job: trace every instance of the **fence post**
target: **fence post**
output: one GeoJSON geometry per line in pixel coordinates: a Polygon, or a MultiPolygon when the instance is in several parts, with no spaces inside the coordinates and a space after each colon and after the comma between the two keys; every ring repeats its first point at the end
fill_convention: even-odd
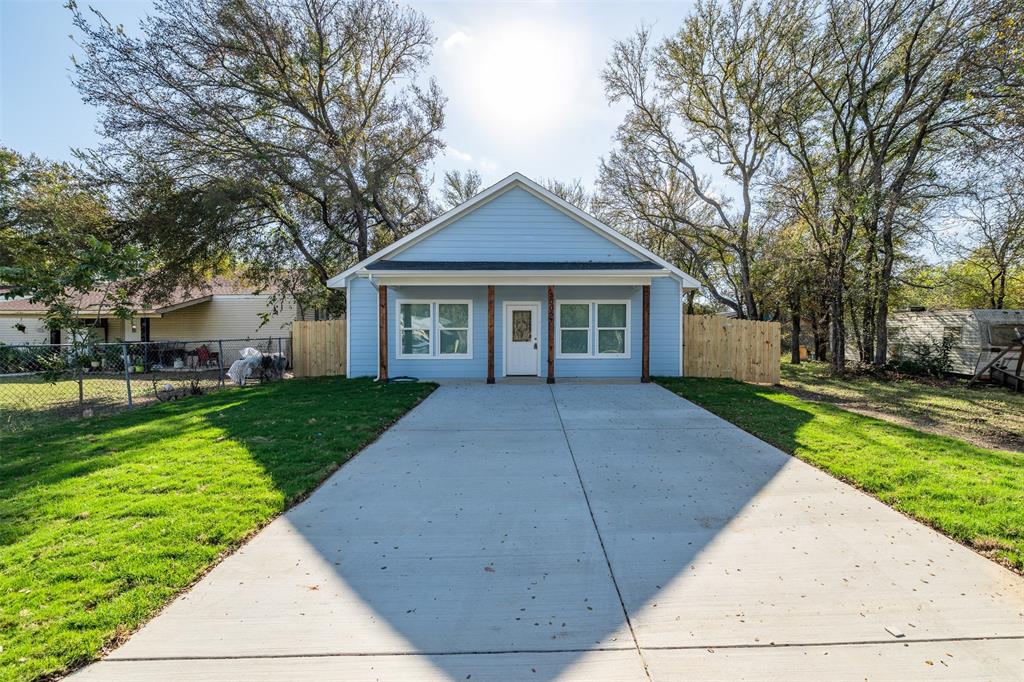
{"type": "Polygon", "coordinates": [[[122,343],[122,350],[124,371],[127,393],[127,400],[128,406],[130,409],[133,405],[131,382],[129,370],[129,360],[127,347],[127,343],[122,343]]]}
{"type": "Polygon", "coordinates": [[[78,358],[77,357],[75,361],[78,366],[77,371],[78,394],[79,412],[80,416],[84,416],[84,392],[83,369],[80,364],[82,359],[78,358]]]}
{"type": "Polygon", "coordinates": [[[223,354],[223,341],[219,339],[218,342],[218,359],[219,381],[219,385],[222,389],[224,386],[223,354]]]}

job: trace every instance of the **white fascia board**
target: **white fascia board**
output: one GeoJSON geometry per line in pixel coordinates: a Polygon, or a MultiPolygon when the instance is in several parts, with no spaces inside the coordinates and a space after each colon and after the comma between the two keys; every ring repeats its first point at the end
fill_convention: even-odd
{"type": "Polygon", "coordinates": [[[497,196],[514,186],[518,186],[533,194],[558,210],[572,217],[638,256],[656,263],[664,268],[687,289],[699,288],[699,281],[600,221],[570,204],[520,173],[516,172],[503,179],[462,204],[453,208],[401,239],[328,280],[327,286],[331,288],[343,288],[350,277],[375,261],[407,248],[466,213],[497,196]]]}

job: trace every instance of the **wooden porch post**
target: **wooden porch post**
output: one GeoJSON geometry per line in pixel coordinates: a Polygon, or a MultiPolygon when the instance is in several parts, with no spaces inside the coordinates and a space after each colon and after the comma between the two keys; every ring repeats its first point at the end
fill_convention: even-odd
{"type": "Polygon", "coordinates": [[[386,285],[378,285],[379,303],[379,381],[388,381],[388,294],[386,285]]]}
{"type": "Polygon", "coordinates": [[[547,288],[548,307],[547,316],[547,383],[551,384],[555,383],[554,357],[555,355],[555,314],[554,287],[550,285],[547,288]]]}
{"type": "Polygon", "coordinates": [[[649,360],[650,338],[650,285],[643,285],[642,290],[642,368],[641,383],[650,383],[649,360]]]}
{"type": "Polygon", "coordinates": [[[495,353],[494,338],[495,289],[495,285],[489,285],[487,290],[488,312],[488,345],[487,368],[487,376],[486,383],[491,384],[495,383],[494,367],[494,357],[495,353]]]}

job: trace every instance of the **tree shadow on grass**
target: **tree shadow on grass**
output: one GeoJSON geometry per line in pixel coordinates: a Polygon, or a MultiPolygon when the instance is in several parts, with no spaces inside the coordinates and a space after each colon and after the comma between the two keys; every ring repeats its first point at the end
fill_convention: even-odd
{"type": "Polygon", "coordinates": [[[134,628],[229,547],[266,522],[326,476],[431,388],[423,386],[380,390],[369,382],[330,380],[295,381],[220,392],[95,419],[48,426],[0,438],[0,592],[13,596],[0,607],[0,624],[23,636],[5,642],[0,662],[16,666],[28,677],[91,657],[117,631],[134,628]]]}
{"type": "Polygon", "coordinates": [[[183,466],[207,464],[234,443],[245,451],[227,454],[252,459],[268,477],[286,504],[304,492],[405,411],[410,403],[411,392],[392,391],[386,395],[363,395],[370,387],[362,385],[347,396],[342,382],[301,382],[303,390],[285,383],[223,391],[199,398],[191,398],[106,417],[42,427],[31,432],[0,435],[5,454],[0,460],[0,544],[8,544],[43,520],[25,523],[52,500],[75,496],[68,487],[77,480],[108,470],[138,468],[140,475],[97,483],[119,493],[168,491],[183,466]],[[154,489],[152,480],[141,471],[154,468],[167,484],[154,489]]]}
{"type": "Polygon", "coordinates": [[[1024,453],[983,448],[951,437],[918,431],[887,420],[856,414],[827,403],[805,403],[783,391],[739,384],[726,380],[705,380],[708,384],[677,384],[683,395],[690,395],[710,409],[774,445],[875,496],[887,504],[973,547],[995,545],[1001,548],[995,555],[1019,567],[1024,550],[1024,528],[1020,524],[1020,478],[1024,465],[1024,453]]]}

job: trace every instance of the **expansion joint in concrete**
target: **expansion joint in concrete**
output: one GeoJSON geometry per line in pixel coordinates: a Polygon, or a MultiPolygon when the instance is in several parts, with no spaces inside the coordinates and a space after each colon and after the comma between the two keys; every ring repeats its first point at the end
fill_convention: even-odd
{"type": "Polygon", "coordinates": [[[618,598],[623,615],[647,679],[651,680],[650,671],[636,636],[634,628],[623,598],[621,590],[612,568],[605,544],[596,520],[586,487],[583,480],[570,440],[563,421],[553,389],[550,389],[552,401],[560,424],[567,448],[570,454],[585,502],[606,563],[609,574],[618,598]]]}

